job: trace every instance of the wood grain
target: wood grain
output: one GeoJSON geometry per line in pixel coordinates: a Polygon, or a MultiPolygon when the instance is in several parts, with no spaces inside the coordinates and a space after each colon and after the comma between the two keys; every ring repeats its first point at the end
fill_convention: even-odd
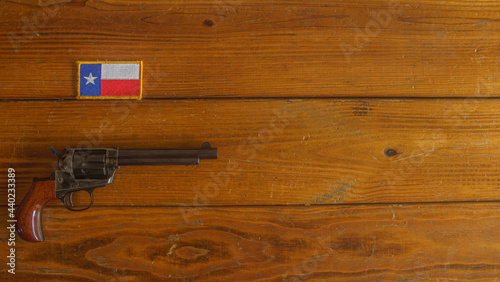
{"type": "Polygon", "coordinates": [[[248,205],[409,202],[434,201],[474,201],[499,200],[498,188],[500,183],[498,168],[500,157],[499,105],[497,100],[317,100],[176,101],[159,103],[155,101],[129,102],[2,102],[0,106],[9,110],[1,112],[0,163],[16,168],[19,193],[25,195],[33,177],[48,177],[53,171],[56,159],[46,147],[52,145],[61,150],[64,146],[140,148],[199,148],[204,141],[211,142],[219,151],[219,160],[204,160],[197,166],[122,167],[118,170],[114,183],[95,192],[95,205],[146,206],[248,205]]]}
{"type": "MultiPolygon", "coordinates": [[[[500,204],[473,204],[438,204],[299,207],[237,207],[193,209],[189,208],[96,208],[80,213],[71,213],[62,208],[48,208],[45,212],[47,241],[35,245],[17,241],[18,269],[15,279],[90,281],[280,281],[370,281],[463,280],[494,281],[499,275],[500,204]]],[[[7,245],[2,233],[1,246],[7,245]]]]}
{"type": "MultiPolygon", "coordinates": [[[[113,184],[95,192],[95,208],[79,213],[69,212],[54,200],[43,211],[46,241],[34,244],[16,240],[16,275],[7,274],[4,264],[0,278],[12,281],[463,281],[496,281],[500,275],[499,212],[500,114],[500,1],[476,1],[386,0],[354,1],[128,0],[7,0],[0,5],[0,170],[15,167],[18,204],[27,193],[33,177],[48,177],[57,166],[46,146],[145,148],[197,148],[206,140],[219,149],[219,159],[203,161],[196,167],[120,167],[113,184]],[[136,102],[76,101],[76,64],[78,60],[144,60],[144,100],[136,102]]],[[[8,255],[7,232],[0,232],[0,250],[8,255]]],[[[0,219],[7,218],[6,202],[0,204],[0,219]]],[[[6,189],[0,189],[0,198],[6,199],[6,189]]],[[[0,220],[0,229],[6,230],[6,220],[0,220]]],[[[89,200],[76,195],[76,202],[89,200]]]]}
{"type": "Polygon", "coordinates": [[[500,32],[500,3],[496,1],[446,1],[416,0],[394,1],[382,0],[360,1],[250,1],[231,0],[163,1],[150,0],[142,1],[113,0],[105,1],[52,1],[18,0],[3,2],[0,30],[0,58],[3,62],[0,68],[0,99],[47,99],[76,98],[76,60],[144,60],[144,98],[221,97],[462,97],[470,96],[498,97],[500,82],[500,32]]]}
{"type": "Polygon", "coordinates": [[[39,242],[44,240],[42,216],[44,205],[51,200],[56,199],[55,186],[55,180],[48,180],[46,181],[35,181],[17,209],[16,214],[16,230],[22,239],[31,242],[39,242]]]}

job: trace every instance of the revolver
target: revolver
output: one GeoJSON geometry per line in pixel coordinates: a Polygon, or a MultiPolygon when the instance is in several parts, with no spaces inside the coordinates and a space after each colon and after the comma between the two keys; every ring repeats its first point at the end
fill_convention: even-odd
{"type": "Polygon", "coordinates": [[[57,151],[52,147],[48,147],[58,159],[58,169],[45,179],[34,179],[30,189],[22,201],[16,213],[17,224],[16,229],[21,238],[30,242],[39,242],[45,239],[42,224],[42,211],[45,204],[50,200],[56,198],[60,199],[69,211],[82,211],[91,207],[93,203],[93,194],[94,190],[112,183],[116,171],[120,166],[143,165],[198,165],[201,159],[217,159],[217,148],[212,148],[209,142],[204,142],[200,149],[130,149],[96,148],[91,149],[67,148],[61,151],[57,151]],[[90,203],[86,207],[78,209],[73,203],[73,193],[84,190],[90,195],[90,203]]]}

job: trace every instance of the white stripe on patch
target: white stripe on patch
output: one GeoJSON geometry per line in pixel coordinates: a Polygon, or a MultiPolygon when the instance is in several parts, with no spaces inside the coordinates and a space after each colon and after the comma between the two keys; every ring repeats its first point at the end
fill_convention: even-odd
{"type": "Polygon", "coordinates": [[[101,69],[101,79],[109,79],[120,80],[128,79],[130,80],[139,79],[140,68],[140,64],[102,64],[101,69]]]}

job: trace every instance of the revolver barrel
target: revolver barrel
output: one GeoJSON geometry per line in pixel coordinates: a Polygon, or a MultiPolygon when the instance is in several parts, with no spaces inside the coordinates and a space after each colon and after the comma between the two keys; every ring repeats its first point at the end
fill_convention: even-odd
{"type": "Polygon", "coordinates": [[[117,163],[119,166],[140,165],[197,165],[201,159],[217,159],[217,148],[211,148],[210,143],[203,143],[202,148],[200,149],[149,149],[145,150],[139,149],[119,149],[117,163]]]}

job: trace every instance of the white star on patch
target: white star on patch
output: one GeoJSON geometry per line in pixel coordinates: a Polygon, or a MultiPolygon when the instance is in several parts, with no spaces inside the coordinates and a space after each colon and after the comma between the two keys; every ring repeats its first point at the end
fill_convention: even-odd
{"type": "Polygon", "coordinates": [[[94,80],[98,77],[93,77],[91,72],[88,77],[84,77],[87,81],[86,80],[86,85],[90,83],[93,83],[91,84],[95,85],[94,80]]]}

